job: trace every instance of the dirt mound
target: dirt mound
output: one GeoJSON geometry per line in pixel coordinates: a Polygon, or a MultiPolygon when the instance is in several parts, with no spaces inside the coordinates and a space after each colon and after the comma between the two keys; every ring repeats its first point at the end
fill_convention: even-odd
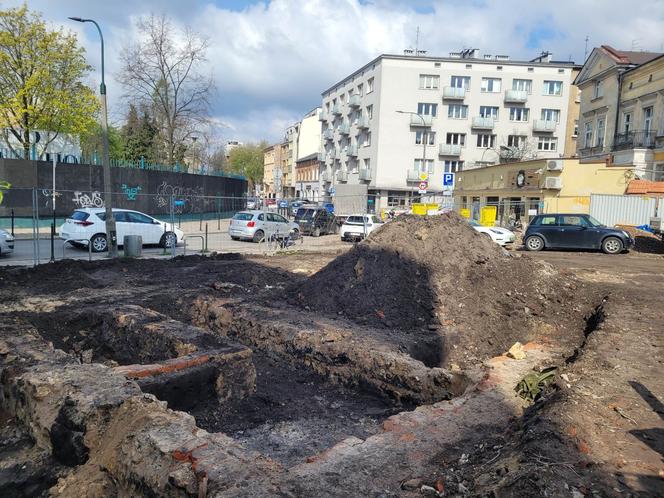
{"type": "MultiPolygon", "coordinates": [[[[289,289],[292,302],[332,315],[344,315],[359,323],[390,329],[398,329],[411,337],[408,347],[412,355],[430,366],[447,364],[453,361],[461,364],[505,352],[517,339],[522,342],[556,334],[558,326],[575,318],[574,307],[570,305],[579,283],[561,275],[549,265],[507,252],[491,241],[488,236],[479,234],[454,212],[432,217],[400,216],[397,220],[388,223],[346,254],[340,256],[305,282],[289,289]]],[[[578,305],[577,312],[586,308],[578,305]]]]}
{"type": "Polygon", "coordinates": [[[657,254],[664,254],[664,241],[656,235],[647,231],[638,229],[634,226],[628,225],[616,225],[616,228],[619,228],[629,233],[635,240],[634,250],[638,252],[657,254]]]}

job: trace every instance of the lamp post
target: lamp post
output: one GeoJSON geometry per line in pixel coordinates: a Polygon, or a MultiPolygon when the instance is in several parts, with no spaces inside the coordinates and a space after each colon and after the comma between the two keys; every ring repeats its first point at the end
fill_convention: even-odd
{"type": "Polygon", "coordinates": [[[85,19],[78,17],[69,17],[70,20],[83,23],[89,22],[95,25],[99,33],[101,44],[101,77],[100,92],[102,108],[102,118],[101,122],[102,132],[103,156],[103,174],[105,194],[105,221],[107,238],[108,256],[112,258],[118,257],[117,242],[116,225],[112,210],[112,191],[109,149],[107,106],[106,90],[104,68],[104,42],[102,32],[97,22],[92,19],[85,19]]]}

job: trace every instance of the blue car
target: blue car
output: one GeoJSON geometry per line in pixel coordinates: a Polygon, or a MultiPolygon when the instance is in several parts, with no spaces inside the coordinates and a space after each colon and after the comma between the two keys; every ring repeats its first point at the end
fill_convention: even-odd
{"type": "Polygon", "coordinates": [[[322,207],[324,207],[330,214],[334,214],[334,204],[332,203],[323,203],[322,207]]]}
{"type": "Polygon", "coordinates": [[[524,235],[524,247],[530,251],[538,251],[551,248],[572,249],[590,249],[601,250],[608,254],[617,254],[629,249],[634,245],[634,240],[628,233],[620,229],[610,228],[605,226],[588,214],[542,214],[534,217],[528,226],[524,235]]]}

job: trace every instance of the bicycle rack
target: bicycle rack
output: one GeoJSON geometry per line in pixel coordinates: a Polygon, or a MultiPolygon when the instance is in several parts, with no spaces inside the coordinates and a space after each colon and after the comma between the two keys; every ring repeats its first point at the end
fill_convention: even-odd
{"type": "Polygon", "coordinates": [[[204,236],[200,235],[186,235],[183,239],[184,247],[184,251],[183,255],[186,256],[187,252],[187,239],[190,238],[197,238],[201,240],[201,251],[200,249],[201,254],[203,254],[205,249],[205,241],[204,236]]]}
{"type": "Polygon", "coordinates": [[[91,263],[92,259],[92,247],[89,239],[66,239],[63,243],[63,259],[65,259],[65,252],[66,244],[69,242],[86,242],[87,244],[89,256],[89,260],[91,263]]]}

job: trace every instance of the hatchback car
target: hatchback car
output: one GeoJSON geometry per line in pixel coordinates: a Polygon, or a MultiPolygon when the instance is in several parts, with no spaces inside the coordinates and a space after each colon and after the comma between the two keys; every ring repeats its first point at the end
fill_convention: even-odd
{"type": "Polygon", "coordinates": [[[502,246],[513,243],[515,240],[515,234],[511,231],[501,227],[488,227],[481,225],[476,220],[469,220],[469,224],[479,233],[489,236],[494,242],[502,246]]]}
{"type": "Polygon", "coordinates": [[[610,228],[605,226],[588,214],[542,214],[534,217],[528,226],[524,235],[524,244],[526,249],[530,251],[537,251],[547,248],[590,249],[601,250],[608,254],[616,254],[628,249],[634,245],[634,240],[628,233],[620,229],[610,228]]]}
{"type": "Polygon", "coordinates": [[[8,232],[4,230],[0,229],[0,256],[14,252],[14,237],[8,232]]]}
{"type": "Polygon", "coordinates": [[[364,239],[371,233],[383,225],[383,222],[375,215],[365,215],[359,214],[349,216],[342,225],[340,232],[342,241],[355,241],[364,239]]]}
{"type": "Polygon", "coordinates": [[[291,222],[284,217],[276,213],[256,210],[249,211],[241,211],[235,214],[230,221],[228,233],[233,240],[247,239],[254,242],[258,242],[263,239],[265,235],[278,234],[288,234],[299,235],[300,229],[297,223],[291,222]]]}
{"type": "MultiPolygon", "coordinates": [[[[162,247],[171,247],[183,239],[184,235],[183,231],[169,223],[163,222],[141,212],[119,209],[113,209],[113,213],[116,223],[117,244],[122,247],[125,235],[140,235],[144,245],[157,244],[162,247]]],[[[108,250],[108,245],[105,222],[106,218],[105,208],[84,208],[75,210],[72,214],[59,229],[59,237],[63,240],[68,240],[73,245],[81,247],[91,243],[91,252],[103,252],[108,250]]]]}

